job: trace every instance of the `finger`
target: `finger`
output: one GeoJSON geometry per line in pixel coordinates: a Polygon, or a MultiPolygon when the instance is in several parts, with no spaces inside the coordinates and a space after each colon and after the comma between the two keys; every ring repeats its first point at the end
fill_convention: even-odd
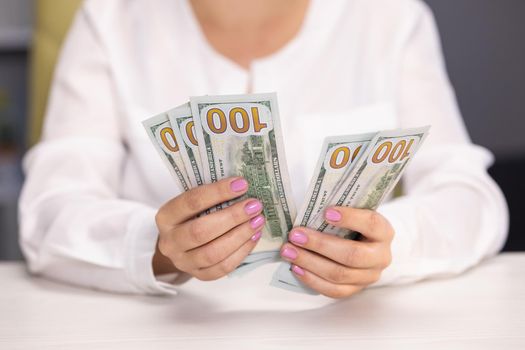
{"type": "Polygon", "coordinates": [[[324,279],[311,272],[300,267],[294,264],[291,269],[295,276],[305,285],[325,296],[338,299],[348,297],[362,290],[364,286],[349,285],[339,284],[335,284],[324,279]]]}
{"type": "Polygon", "coordinates": [[[368,268],[379,267],[389,263],[388,256],[383,256],[382,252],[380,244],[374,243],[349,240],[332,235],[326,234],[304,227],[299,227],[292,230],[288,237],[290,242],[295,245],[316,253],[348,267],[359,268],[368,268]]]}
{"type": "Polygon", "coordinates": [[[281,255],[283,259],[301,267],[332,283],[339,284],[348,284],[365,286],[375,282],[380,278],[381,269],[357,269],[348,267],[309,251],[292,245],[288,243],[283,246],[281,250],[281,255]]]}
{"type": "Polygon", "coordinates": [[[177,226],[173,231],[174,244],[181,250],[186,251],[206,244],[243,223],[251,219],[251,225],[257,228],[264,223],[264,219],[259,216],[263,209],[261,201],[253,199],[247,199],[222,210],[185,222],[177,226]]]}
{"type": "Polygon", "coordinates": [[[213,266],[224,260],[230,255],[242,247],[247,241],[253,237],[255,233],[261,230],[265,222],[264,217],[261,214],[250,221],[242,224],[234,228],[225,234],[205,245],[186,252],[184,260],[192,262],[192,268],[204,268],[213,266]]]}
{"type": "Polygon", "coordinates": [[[183,222],[216,205],[238,197],[244,194],[248,189],[248,183],[244,178],[238,177],[234,177],[221,180],[211,184],[202,185],[183,193],[167,202],[159,211],[156,218],[158,225],[175,225],[183,222]]]}
{"type": "Polygon", "coordinates": [[[262,235],[261,231],[259,231],[243,244],[239,249],[222,261],[210,267],[202,269],[195,270],[193,273],[194,276],[199,279],[204,281],[208,281],[215,280],[224,276],[234,271],[244,260],[247,256],[254,248],[262,235]]]}
{"type": "Polygon", "coordinates": [[[344,228],[358,232],[370,240],[377,241],[391,241],[393,238],[393,229],[387,220],[380,214],[373,210],[350,208],[352,207],[330,207],[325,212],[325,220],[330,224],[339,227],[344,228]]]}

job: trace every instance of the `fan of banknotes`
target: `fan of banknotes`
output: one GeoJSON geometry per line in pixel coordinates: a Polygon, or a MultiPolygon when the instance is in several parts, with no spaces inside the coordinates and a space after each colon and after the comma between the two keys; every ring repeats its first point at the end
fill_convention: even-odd
{"type": "MultiPolygon", "coordinates": [[[[219,210],[247,197],[258,198],[263,204],[266,221],[261,238],[253,251],[232,275],[241,275],[263,264],[279,260],[279,248],[287,240],[288,232],[295,226],[307,226],[328,234],[332,234],[352,240],[359,234],[328,225],[323,218],[323,208],[332,205],[371,209],[375,210],[396,184],[428,133],[429,127],[399,130],[382,131],[368,134],[326,137],[307,194],[297,215],[292,198],[290,183],[283,143],[276,94],[231,95],[191,97],[188,103],[145,120],[143,124],[153,144],[175,180],[181,191],[232,176],[243,176],[250,184],[247,194],[237,200],[220,204],[201,215],[219,210]]],[[[275,273],[270,284],[288,290],[306,293],[315,293],[300,283],[290,270],[290,264],[282,262],[275,273]]]]}

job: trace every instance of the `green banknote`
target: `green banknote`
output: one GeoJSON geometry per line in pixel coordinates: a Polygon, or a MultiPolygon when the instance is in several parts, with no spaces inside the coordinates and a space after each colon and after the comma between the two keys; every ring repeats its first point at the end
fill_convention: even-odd
{"type": "Polygon", "coordinates": [[[168,115],[166,113],[162,113],[153,117],[143,121],[143,125],[152,143],[178,185],[181,191],[185,191],[190,190],[191,186],[180,150],[180,140],[176,136],[171,126],[168,115]]]}
{"type": "Polygon", "coordinates": [[[201,157],[199,151],[199,147],[197,139],[195,135],[195,130],[193,118],[189,103],[188,103],[168,111],[169,119],[176,137],[180,140],[181,156],[187,172],[192,187],[196,187],[204,184],[203,171],[201,157]]]}
{"type": "MultiPolygon", "coordinates": [[[[282,138],[276,94],[254,94],[252,95],[206,96],[190,98],[190,103],[195,125],[195,131],[202,161],[203,175],[206,183],[215,182],[230,176],[243,176],[250,184],[248,192],[243,198],[250,197],[258,198],[263,204],[266,221],[261,238],[248,261],[261,260],[253,257],[258,254],[267,257],[275,256],[292,226],[295,216],[295,207],[291,197],[290,184],[282,138]]],[[[220,204],[221,208],[229,206],[232,202],[220,204]]]]}
{"type": "Polygon", "coordinates": [[[318,160],[314,174],[317,174],[312,179],[304,200],[303,205],[296,218],[294,226],[308,226],[308,223],[321,212],[332,194],[341,183],[344,177],[364,152],[375,135],[375,133],[370,133],[359,135],[335,136],[326,138],[323,144],[320,156],[318,160]]]}

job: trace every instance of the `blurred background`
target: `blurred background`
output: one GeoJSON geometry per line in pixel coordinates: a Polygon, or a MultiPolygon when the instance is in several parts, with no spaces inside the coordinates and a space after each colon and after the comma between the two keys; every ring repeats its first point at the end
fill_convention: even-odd
{"type": "MultiPolygon", "coordinates": [[[[461,109],[473,141],[490,149],[496,155],[496,163],[490,170],[491,174],[503,190],[510,206],[511,218],[510,236],[504,250],[525,250],[525,218],[523,214],[525,193],[525,63],[525,22],[525,0],[425,0],[434,11],[441,33],[449,74],[456,91],[461,109]]],[[[0,260],[14,260],[22,258],[17,243],[17,199],[23,179],[21,160],[24,153],[37,138],[54,60],[64,34],[80,1],[76,0],[0,0],[0,260]]]]}

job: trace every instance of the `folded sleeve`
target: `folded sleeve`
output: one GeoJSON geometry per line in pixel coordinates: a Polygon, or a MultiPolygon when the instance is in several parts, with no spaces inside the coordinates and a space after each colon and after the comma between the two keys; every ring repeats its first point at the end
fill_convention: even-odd
{"type": "Polygon", "coordinates": [[[86,5],[77,15],[64,46],[56,70],[41,141],[28,154],[24,160],[26,180],[19,204],[20,230],[20,243],[31,272],[54,279],[86,287],[124,293],[163,294],[175,294],[174,286],[156,280],[151,267],[157,236],[153,208],[141,203],[124,199],[119,196],[120,181],[123,164],[128,154],[122,135],[122,122],[116,102],[117,96],[112,80],[109,59],[88,9],[86,5]]]}
{"type": "Polygon", "coordinates": [[[377,285],[413,282],[421,279],[458,274],[475,265],[485,258],[495,255],[502,247],[506,239],[508,227],[508,210],[502,193],[486,171],[493,161],[493,156],[489,151],[471,143],[462,120],[453,90],[447,76],[435,22],[431,12],[422,2],[413,2],[418,6],[417,17],[404,44],[397,74],[395,94],[401,126],[408,127],[431,125],[430,135],[408,168],[403,182],[404,196],[383,205],[379,210],[392,224],[396,232],[392,247],[393,260],[391,266],[385,270],[377,285]]]}

